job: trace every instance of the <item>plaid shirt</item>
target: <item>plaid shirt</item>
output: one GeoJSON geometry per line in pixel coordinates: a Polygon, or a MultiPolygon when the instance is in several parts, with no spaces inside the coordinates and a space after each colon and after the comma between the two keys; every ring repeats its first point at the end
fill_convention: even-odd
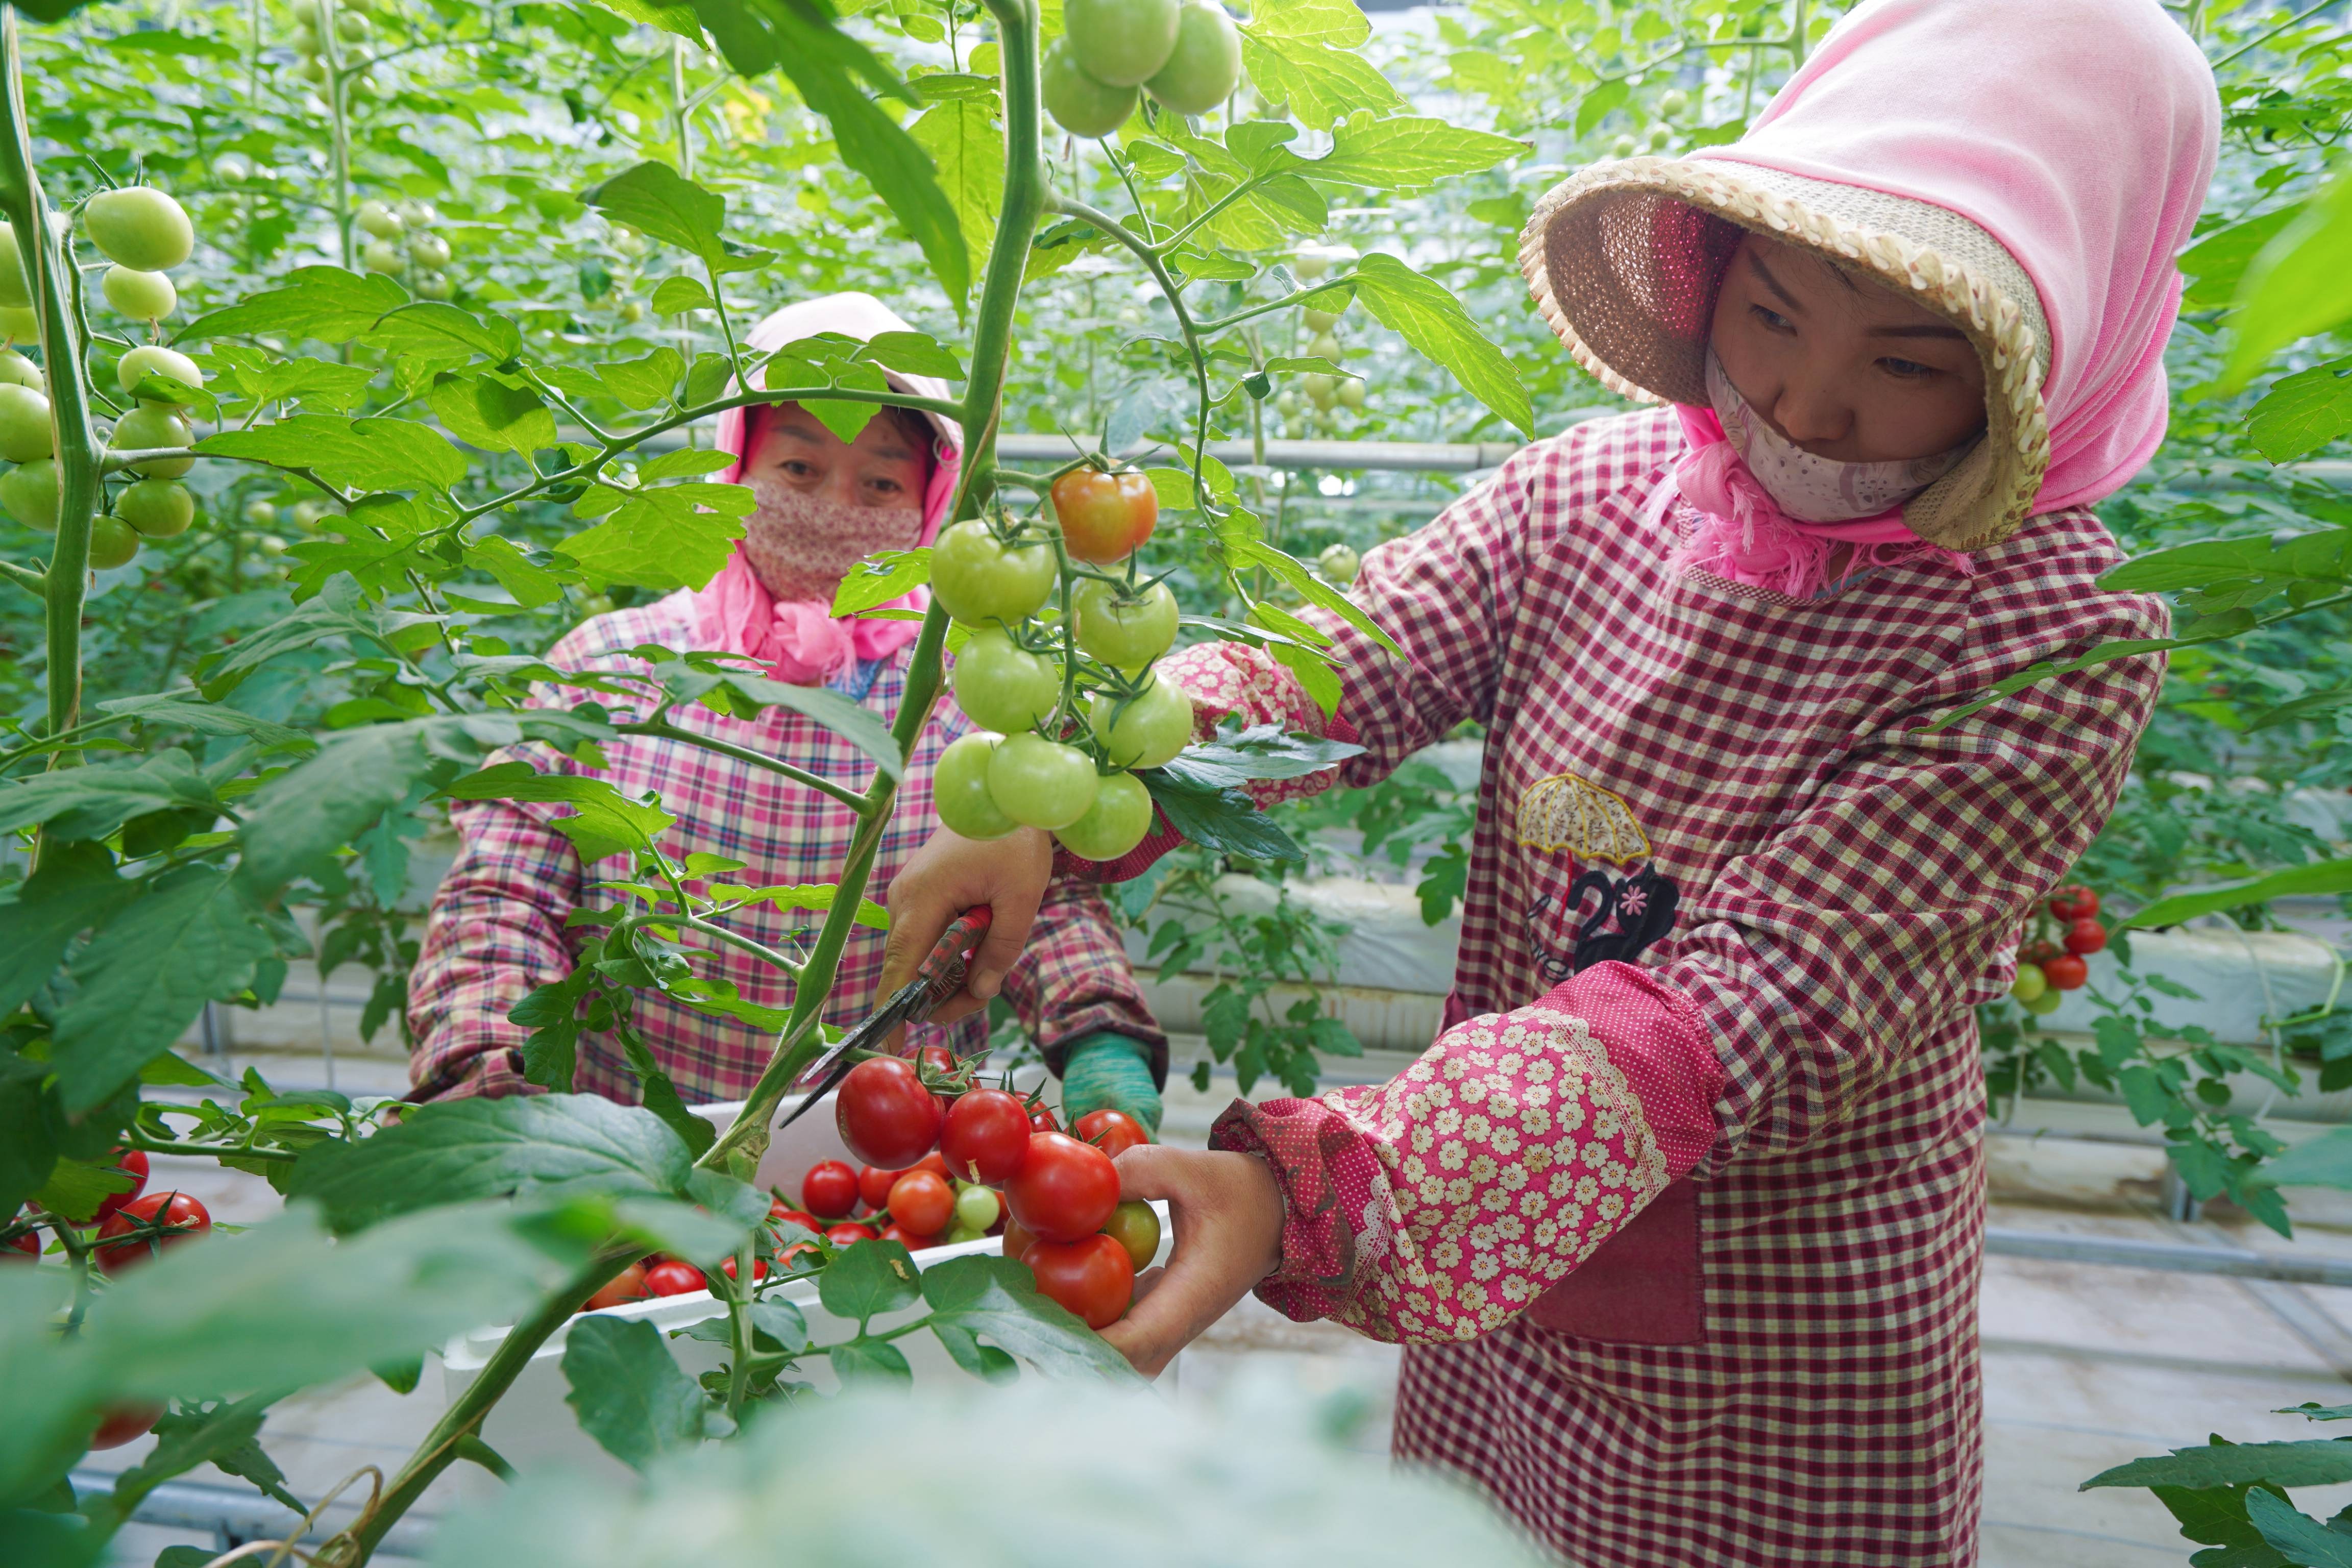
{"type": "MultiPolygon", "coordinates": [[[[1973,1563],[1982,1466],[1975,1309],[1982,1237],[1981,1067],[1972,1006],[2000,993],[2022,914],[2069,868],[2107,816],[2161,683],[2161,659],[2144,656],[2044,682],[1934,734],[1920,724],[2032,664],[2167,629],[2160,604],[2094,588],[2118,552],[2086,509],[2044,515],[1962,574],[1925,561],[1872,571],[1805,603],[1670,564],[1689,518],[1669,489],[1682,439],[1669,411],[1596,421],[1526,451],[1423,531],[1370,552],[1354,596],[1411,656],[1400,662],[1325,615],[1348,668],[1341,714],[1370,750],[1338,771],[1339,783],[1369,784],[1467,718],[1488,727],[1451,1028],[1398,1080],[1227,1111],[1217,1143],[1266,1154],[1289,1200],[1283,1266],[1260,1289],[1276,1308],[1406,1342],[1395,1438],[1399,1455],[1461,1470],[1571,1562],[1601,1565],[1973,1563]]],[[[1299,711],[1277,668],[1251,649],[1192,649],[1171,668],[1211,713],[1299,711]]]]}
{"type": "MultiPolygon", "coordinates": [[[[522,995],[569,973],[579,942],[564,927],[574,910],[612,900],[587,891],[589,882],[626,875],[624,856],[583,868],[570,842],[547,825],[567,808],[533,803],[461,803],[451,811],[464,847],[436,894],[411,989],[412,1080],[434,1098],[524,1090],[518,1048],[529,1032],[506,1018],[522,995]]],[[[758,886],[833,882],[856,828],[851,809],[771,772],[679,742],[632,737],[607,746],[604,776],[628,795],[656,790],[677,822],[662,842],[674,858],[700,851],[749,863],[730,878],[758,886]]],[[[1107,909],[1091,887],[1058,881],[1050,891],[1028,950],[1007,979],[1004,995],[1048,1051],[1096,1030],[1114,1030],[1148,1045],[1164,1073],[1166,1042],[1145,1004],[1107,909]]],[[[652,990],[636,992],[636,1026],[689,1102],[740,1099],[770,1057],[773,1037],[749,1025],[693,1011],[652,990]]],[[[873,766],[850,742],[811,721],[778,709],[741,721],[694,707],[675,711],[672,721],[862,789],[873,766]]],[[[690,594],[677,593],[652,605],[593,618],[566,636],[548,656],[559,667],[617,669],[631,664],[619,651],[643,645],[695,647],[690,594]]],[[[945,695],[913,753],[868,884],[880,890],[933,829],[930,774],[940,750],[973,727],[945,695]]],[[[827,1008],[828,1022],[854,1023],[877,1005],[884,933],[860,925],[848,940],[827,1008]]],[[[745,999],[772,1008],[790,1005],[792,984],[783,973],[731,946],[710,944],[697,961],[699,973],[732,983],[745,999]]],[[[582,1040],[575,1088],[634,1102],[637,1083],[614,1039],[592,1036],[582,1040]]],[[[732,928],[773,949],[813,936],[821,915],[760,905],[728,917],[732,928]]],[[[887,718],[905,692],[909,648],[866,670],[861,702],[887,718]]],[[[495,758],[521,757],[544,773],[591,771],[551,749],[530,744],[495,758]]],[[[986,1038],[984,1015],[927,1033],[971,1050],[986,1038]]],[[[593,694],[534,690],[534,705],[566,703],[593,694]]]]}

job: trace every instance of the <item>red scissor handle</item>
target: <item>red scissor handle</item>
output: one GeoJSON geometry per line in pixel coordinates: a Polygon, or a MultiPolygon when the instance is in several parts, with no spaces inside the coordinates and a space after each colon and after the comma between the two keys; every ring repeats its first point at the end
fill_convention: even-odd
{"type": "Polygon", "coordinates": [[[982,903],[968,910],[949,926],[918,969],[917,978],[924,984],[932,1008],[962,991],[966,981],[969,962],[992,924],[992,909],[982,903]]]}

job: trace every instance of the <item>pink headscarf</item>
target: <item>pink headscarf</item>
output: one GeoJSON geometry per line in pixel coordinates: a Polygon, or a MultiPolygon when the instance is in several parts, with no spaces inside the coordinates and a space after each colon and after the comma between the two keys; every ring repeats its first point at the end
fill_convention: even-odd
{"type": "MultiPolygon", "coordinates": [[[[774,679],[793,684],[816,685],[859,660],[881,659],[914,640],[920,628],[913,621],[857,616],[834,617],[828,601],[776,601],[759,580],[740,542],[734,555],[709,584],[694,595],[698,646],[740,654],[761,661],[774,679]]],[[[835,332],[863,341],[884,332],[909,331],[908,324],[871,294],[845,292],[801,302],[772,313],[751,332],[747,347],[767,352],[822,332],[835,332]]],[[[939,437],[922,504],[921,545],[932,543],[956,493],[961,464],[961,431],[953,421],[926,414],[939,437]]],[[[738,482],[748,450],[751,424],[741,407],[719,415],[715,436],[717,448],[733,454],[737,461],[717,476],[719,482],[738,482]]],[[[897,390],[940,399],[952,395],[943,380],[891,371],[885,377],[897,390]]],[[[929,590],[919,587],[884,607],[923,610],[929,605],[929,590]]],[[[729,396],[740,390],[730,381],[729,396]]]]}
{"type": "Polygon", "coordinates": [[[2162,360],[2183,287],[2173,258],[2189,240],[2217,159],[2220,106],[2211,71],[2196,46],[2155,0],[1865,0],[1836,25],[1738,142],[1693,154],[1907,196],[1961,214],[1995,237],[2031,277],[2051,329],[2050,366],[2043,386],[2053,455],[2033,510],[2040,513],[2101,500],[2126,484],[2154,453],[2165,432],[2168,393],[2162,360]]]}

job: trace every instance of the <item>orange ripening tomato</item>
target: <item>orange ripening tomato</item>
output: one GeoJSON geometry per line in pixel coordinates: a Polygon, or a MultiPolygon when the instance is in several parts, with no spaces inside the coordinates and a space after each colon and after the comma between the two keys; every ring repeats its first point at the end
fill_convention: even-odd
{"type": "Polygon", "coordinates": [[[1156,526],[1160,503],[1150,478],[1139,472],[1111,474],[1083,467],[1059,477],[1050,488],[1054,511],[1060,522],[1069,555],[1100,565],[1123,560],[1150,537],[1156,526]]]}
{"type": "Polygon", "coordinates": [[[642,1299],[646,1296],[646,1267],[640,1263],[632,1263],[589,1298],[582,1310],[591,1311],[607,1309],[642,1299]]]}

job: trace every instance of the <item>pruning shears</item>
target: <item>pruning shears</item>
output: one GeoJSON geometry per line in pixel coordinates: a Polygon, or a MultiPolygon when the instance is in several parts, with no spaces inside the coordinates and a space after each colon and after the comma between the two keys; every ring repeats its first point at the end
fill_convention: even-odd
{"type": "Polygon", "coordinates": [[[992,923],[992,909],[984,903],[967,910],[950,925],[919,967],[914,978],[878,1006],[871,1015],[815,1058],[797,1081],[805,1098],[774,1126],[778,1131],[798,1119],[838,1085],[866,1052],[877,1050],[890,1033],[906,1024],[920,1022],[964,988],[970,961],[992,923]]]}

